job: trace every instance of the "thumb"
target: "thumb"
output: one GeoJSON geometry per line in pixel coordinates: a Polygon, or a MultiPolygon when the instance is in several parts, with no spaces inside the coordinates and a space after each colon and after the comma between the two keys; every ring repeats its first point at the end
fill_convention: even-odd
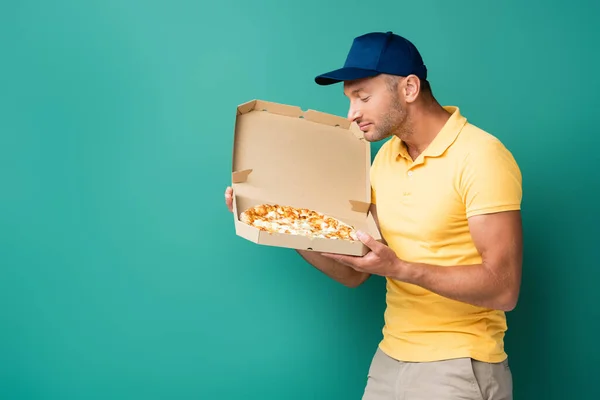
{"type": "Polygon", "coordinates": [[[381,244],[368,234],[360,230],[356,232],[356,234],[357,238],[364,244],[372,250],[374,251],[380,247],[377,246],[381,246],[381,244]]]}

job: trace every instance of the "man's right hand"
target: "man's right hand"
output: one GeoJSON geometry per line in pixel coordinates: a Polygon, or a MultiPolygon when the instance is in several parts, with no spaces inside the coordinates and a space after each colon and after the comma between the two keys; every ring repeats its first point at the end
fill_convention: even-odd
{"type": "Polygon", "coordinates": [[[226,205],[230,212],[233,212],[233,188],[231,187],[227,187],[225,193],[225,201],[226,205]]]}

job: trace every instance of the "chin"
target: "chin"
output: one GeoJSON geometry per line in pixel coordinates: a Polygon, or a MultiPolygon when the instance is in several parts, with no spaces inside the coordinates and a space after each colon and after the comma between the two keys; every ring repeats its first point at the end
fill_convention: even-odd
{"type": "Polygon", "coordinates": [[[363,133],[363,135],[366,141],[371,142],[377,142],[385,139],[391,135],[387,134],[382,134],[378,132],[370,132],[368,131],[363,133]]]}
{"type": "Polygon", "coordinates": [[[364,139],[368,142],[372,142],[377,141],[373,136],[365,132],[363,134],[364,139]]]}

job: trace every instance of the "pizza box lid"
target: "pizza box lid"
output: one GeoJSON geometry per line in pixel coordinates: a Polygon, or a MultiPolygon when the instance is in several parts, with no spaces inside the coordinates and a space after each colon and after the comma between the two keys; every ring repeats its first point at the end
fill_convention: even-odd
{"type": "Polygon", "coordinates": [[[264,203],[277,204],[312,209],[339,219],[368,233],[376,239],[381,238],[373,217],[369,211],[371,199],[370,170],[371,155],[369,142],[365,140],[357,124],[341,117],[313,110],[302,111],[301,107],[259,100],[252,100],[237,107],[234,131],[232,167],[233,207],[236,234],[255,243],[279,247],[354,255],[364,255],[370,250],[360,241],[353,242],[337,239],[309,238],[298,235],[265,232],[241,222],[238,217],[247,208],[264,203]]]}

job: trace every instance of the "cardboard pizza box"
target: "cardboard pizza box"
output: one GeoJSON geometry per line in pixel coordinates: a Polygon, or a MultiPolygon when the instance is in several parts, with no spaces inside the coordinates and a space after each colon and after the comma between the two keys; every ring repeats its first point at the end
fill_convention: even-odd
{"type": "Polygon", "coordinates": [[[236,235],[258,244],[279,247],[354,255],[364,255],[370,250],[360,241],[352,242],[338,239],[312,238],[289,234],[265,232],[241,222],[239,216],[247,208],[264,203],[277,204],[312,209],[339,219],[370,234],[376,239],[381,239],[373,217],[369,212],[371,194],[369,173],[371,158],[370,147],[357,125],[342,117],[312,110],[303,111],[300,107],[259,100],[253,100],[238,106],[235,121],[232,167],[233,206],[236,235]]]}

